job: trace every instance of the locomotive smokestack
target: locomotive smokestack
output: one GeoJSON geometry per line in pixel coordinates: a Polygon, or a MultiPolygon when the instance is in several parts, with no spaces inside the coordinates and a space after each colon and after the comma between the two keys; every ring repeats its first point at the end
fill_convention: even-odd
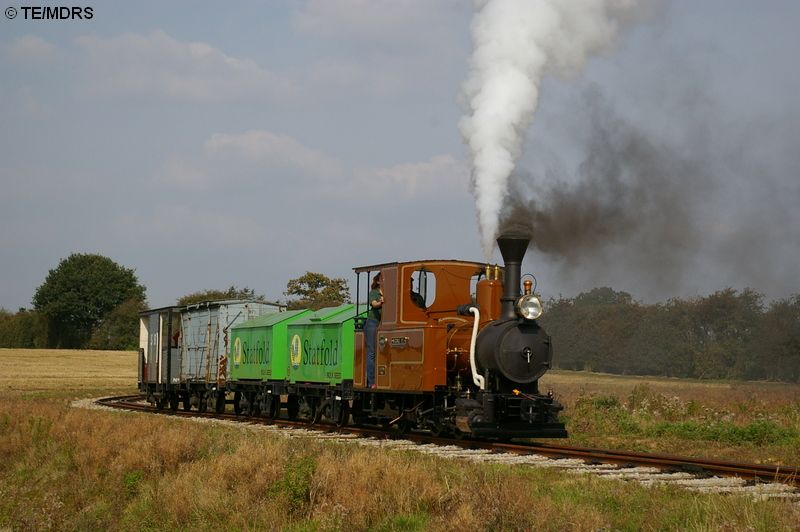
{"type": "Polygon", "coordinates": [[[514,308],[516,300],[520,297],[521,264],[529,243],[529,238],[521,235],[508,234],[500,236],[497,240],[505,265],[504,288],[504,293],[501,299],[502,305],[502,317],[505,319],[512,319],[516,318],[516,313],[514,308]]]}

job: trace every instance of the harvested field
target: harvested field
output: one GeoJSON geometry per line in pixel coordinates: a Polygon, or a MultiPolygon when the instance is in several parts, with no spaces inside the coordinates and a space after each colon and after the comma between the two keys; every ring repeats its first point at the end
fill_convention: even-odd
{"type": "Polygon", "coordinates": [[[103,390],[127,390],[135,393],[137,374],[137,353],[133,351],[54,350],[12,349],[0,348],[0,367],[4,368],[0,376],[0,393],[26,392],[55,393],[68,392],[73,395],[77,392],[97,392],[103,390]]]}

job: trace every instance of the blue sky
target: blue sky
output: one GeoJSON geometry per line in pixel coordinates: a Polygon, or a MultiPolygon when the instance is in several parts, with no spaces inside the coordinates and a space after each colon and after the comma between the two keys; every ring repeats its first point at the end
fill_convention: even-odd
{"type": "MultiPolygon", "coordinates": [[[[280,298],[288,280],[310,270],[354,280],[350,268],[370,263],[427,258],[482,259],[466,154],[457,126],[462,111],[458,99],[471,49],[469,27],[473,7],[469,1],[320,0],[288,2],[101,2],[89,21],[0,20],[0,121],[3,125],[0,146],[0,306],[12,310],[28,305],[36,288],[59,260],[74,252],[100,253],[137,272],[152,306],[168,305],[181,295],[202,289],[246,285],[274,300],[280,298]]],[[[800,75],[796,58],[800,9],[795,2],[706,2],[674,1],[652,18],[623,34],[613,51],[592,60],[583,74],[568,80],[547,80],[519,167],[541,178],[557,166],[568,183],[587,156],[582,138],[589,118],[586,91],[600,93],[615,113],[647,136],[680,151],[701,127],[714,171],[713,189],[696,209],[697,235],[685,249],[686,259],[657,275],[647,267],[636,239],[614,240],[573,261],[532,250],[522,269],[536,273],[543,295],[574,295],[592,286],[609,285],[649,300],[703,294],[729,286],[754,288],[777,298],[800,292],[795,272],[798,259],[798,153],[800,75]],[[701,100],[704,118],[681,109],[695,109],[701,100]]]]}

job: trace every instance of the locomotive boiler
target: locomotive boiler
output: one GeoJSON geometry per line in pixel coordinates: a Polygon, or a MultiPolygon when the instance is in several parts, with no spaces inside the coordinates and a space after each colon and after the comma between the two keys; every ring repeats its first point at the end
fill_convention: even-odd
{"type": "MultiPolygon", "coordinates": [[[[498,239],[498,244],[505,263],[503,291],[499,316],[492,315],[491,320],[480,329],[471,347],[471,369],[474,388],[474,398],[462,397],[456,401],[456,418],[459,429],[473,434],[491,436],[566,437],[565,427],[557,419],[562,407],[550,394],[542,395],[539,390],[538,381],[552,365],[552,347],[550,338],[537,322],[543,311],[543,307],[537,295],[532,293],[530,280],[524,283],[524,293],[520,293],[521,263],[528,245],[528,238],[516,236],[505,236],[498,239]]],[[[459,313],[479,316],[480,306],[465,305],[459,308],[459,313]]]]}

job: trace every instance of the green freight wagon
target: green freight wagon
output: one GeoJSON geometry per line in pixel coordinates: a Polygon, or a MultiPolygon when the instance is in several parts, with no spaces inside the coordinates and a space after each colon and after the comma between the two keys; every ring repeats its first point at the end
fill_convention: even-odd
{"type": "Polygon", "coordinates": [[[285,384],[289,364],[287,330],[289,324],[313,312],[306,310],[297,310],[262,316],[233,327],[231,331],[230,377],[231,387],[237,390],[234,399],[234,407],[237,412],[244,411],[252,414],[265,413],[268,417],[279,408],[279,401],[273,399],[285,392],[285,384]]]}
{"type": "Polygon", "coordinates": [[[289,418],[306,418],[313,422],[323,416],[339,425],[345,424],[349,416],[349,400],[353,398],[354,339],[355,305],[346,304],[337,307],[325,308],[294,321],[287,327],[289,359],[286,409],[289,418]]]}
{"type": "Polygon", "coordinates": [[[337,307],[325,308],[291,322],[288,326],[289,348],[289,367],[288,376],[290,384],[300,383],[337,385],[347,381],[352,387],[353,371],[355,305],[345,304],[337,307]]]}
{"type": "Polygon", "coordinates": [[[287,325],[312,312],[308,310],[298,310],[262,316],[233,327],[231,340],[232,344],[230,374],[230,381],[249,380],[263,381],[276,380],[285,380],[287,376],[288,360],[288,354],[287,325]]]}

